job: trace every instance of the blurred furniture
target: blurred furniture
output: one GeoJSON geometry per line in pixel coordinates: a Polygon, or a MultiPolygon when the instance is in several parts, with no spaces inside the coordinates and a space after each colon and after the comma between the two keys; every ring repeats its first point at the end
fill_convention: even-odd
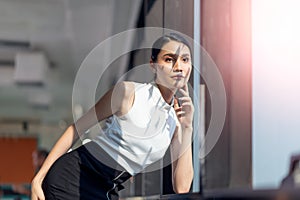
{"type": "Polygon", "coordinates": [[[281,184],[281,188],[288,189],[293,189],[300,188],[300,154],[296,154],[298,155],[292,155],[290,159],[290,164],[289,171],[286,177],[282,180],[281,184]]]}

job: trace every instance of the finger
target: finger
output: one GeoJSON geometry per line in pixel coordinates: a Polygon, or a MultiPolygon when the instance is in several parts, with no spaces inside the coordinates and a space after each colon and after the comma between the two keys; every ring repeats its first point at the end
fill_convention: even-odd
{"type": "Polygon", "coordinates": [[[45,197],[42,189],[37,191],[35,192],[37,193],[32,194],[33,199],[32,197],[32,199],[39,200],[45,200],[45,197]]]}
{"type": "Polygon", "coordinates": [[[188,103],[183,103],[182,108],[183,111],[188,112],[193,112],[193,108],[192,104],[188,103]]]}
{"type": "Polygon", "coordinates": [[[180,109],[180,104],[177,98],[175,98],[174,101],[174,106],[175,112],[179,107],[180,109]]]}
{"type": "Polygon", "coordinates": [[[184,116],[185,116],[185,112],[182,110],[177,110],[176,113],[177,118],[179,119],[184,116]]]}
{"type": "Polygon", "coordinates": [[[183,87],[184,90],[188,93],[189,92],[188,88],[188,84],[186,83],[183,87]]]}
{"type": "Polygon", "coordinates": [[[189,96],[189,93],[185,91],[185,90],[181,88],[180,90],[179,88],[179,92],[180,92],[182,96],[189,96]]]}
{"type": "Polygon", "coordinates": [[[190,77],[191,71],[193,69],[189,68],[186,74],[186,76],[185,80],[188,81],[189,77],[190,77]]]}
{"type": "Polygon", "coordinates": [[[178,100],[181,102],[192,102],[191,98],[188,96],[182,96],[184,97],[180,97],[178,100]]]}
{"type": "Polygon", "coordinates": [[[185,116],[185,113],[180,113],[178,114],[177,115],[178,120],[179,119],[185,116]]]}
{"type": "Polygon", "coordinates": [[[189,93],[188,86],[187,82],[182,88],[188,95],[189,93]]]}
{"type": "Polygon", "coordinates": [[[191,99],[188,95],[188,97],[182,97],[177,100],[180,102],[180,106],[183,107],[183,105],[186,105],[187,103],[191,105],[192,104],[193,104],[191,99]]]}
{"type": "Polygon", "coordinates": [[[31,200],[37,200],[37,199],[36,195],[32,194],[31,196],[31,200]]]}

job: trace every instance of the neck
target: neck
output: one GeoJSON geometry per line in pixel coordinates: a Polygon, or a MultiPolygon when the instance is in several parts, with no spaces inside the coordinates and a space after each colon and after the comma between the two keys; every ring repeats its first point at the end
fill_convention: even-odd
{"type": "Polygon", "coordinates": [[[175,93],[177,91],[173,90],[169,89],[170,88],[164,87],[164,86],[157,83],[156,83],[158,87],[158,88],[160,91],[162,96],[167,103],[171,104],[175,93]]]}

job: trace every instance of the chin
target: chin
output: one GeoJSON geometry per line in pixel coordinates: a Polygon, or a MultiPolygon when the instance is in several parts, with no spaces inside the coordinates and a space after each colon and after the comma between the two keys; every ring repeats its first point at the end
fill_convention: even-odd
{"type": "Polygon", "coordinates": [[[176,89],[180,89],[181,88],[185,86],[183,85],[187,84],[183,81],[179,81],[181,82],[176,82],[174,85],[174,86],[176,89]]]}

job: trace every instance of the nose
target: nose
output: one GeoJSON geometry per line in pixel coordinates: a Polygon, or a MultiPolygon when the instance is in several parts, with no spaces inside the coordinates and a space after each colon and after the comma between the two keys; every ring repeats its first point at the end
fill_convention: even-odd
{"type": "Polygon", "coordinates": [[[174,64],[173,69],[173,71],[178,72],[182,72],[183,71],[182,68],[181,64],[179,59],[178,58],[174,64]]]}

